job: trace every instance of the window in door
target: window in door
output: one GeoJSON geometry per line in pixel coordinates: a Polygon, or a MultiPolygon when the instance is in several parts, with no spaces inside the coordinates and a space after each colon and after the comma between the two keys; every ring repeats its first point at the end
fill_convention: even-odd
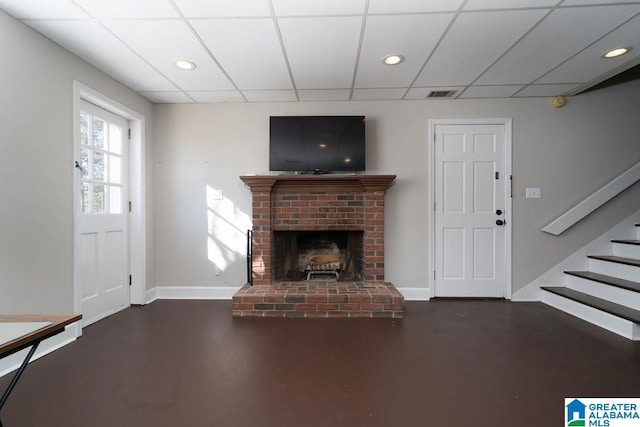
{"type": "Polygon", "coordinates": [[[80,117],[80,134],[81,146],[80,151],[81,169],[81,201],[83,214],[121,214],[123,210],[123,136],[124,128],[97,116],[81,110],[80,117]]]}

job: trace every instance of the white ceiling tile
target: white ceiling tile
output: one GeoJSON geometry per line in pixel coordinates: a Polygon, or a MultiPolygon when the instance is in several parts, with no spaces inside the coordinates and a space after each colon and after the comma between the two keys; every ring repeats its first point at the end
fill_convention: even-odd
{"type": "Polygon", "coordinates": [[[526,84],[536,80],[544,74],[561,63],[569,56],[573,55],[593,42],[640,10],[640,6],[609,6],[557,9],[519,43],[485,73],[476,83],[485,85],[504,84],[526,84]],[[580,36],[576,38],[576,28],[580,28],[580,36]]]}
{"type": "Polygon", "coordinates": [[[0,0],[0,8],[18,19],[88,19],[89,17],[85,12],[71,3],[67,0],[22,0],[18,1],[14,0],[0,0]]]}
{"type": "Polygon", "coordinates": [[[188,96],[182,92],[140,92],[140,94],[155,103],[161,104],[164,103],[193,103],[194,101],[188,96]]]}
{"type": "Polygon", "coordinates": [[[297,100],[295,92],[292,90],[268,90],[264,91],[243,91],[244,96],[246,97],[248,101],[255,102],[292,102],[297,100]]]}
{"type": "Polygon", "coordinates": [[[493,63],[540,19],[544,16],[546,10],[530,10],[482,12],[462,14],[458,17],[419,76],[416,82],[416,86],[450,86],[467,85],[472,82],[493,63]],[[500,28],[500,31],[494,31],[495,28],[500,28]]]}
{"type": "Polygon", "coordinates": [[[325,18],[286,18],[278,19],[280,29],[295,83],[298,89],[327,89],[351,87],[354,72],[355,60],[362,21],[361,17],[329,17],[325,18]]]}
{"type": "Polygon", "coordinates": [[[369,13],[405,13],[428,12],[457,11],[464,0],[378,0],[370,0],[369,13]]]}
{"type": "Polygon", "coordinates": [[[463,9],[466,10],[476,10],[499,9],[505,9],[539,7],[551,7],[560,3],[560,0],[468,0],[463,9]]]}
{"type": "Polygon", "coordinates": [[[105,25],[127,44],[173,82],[181,89],[189,91],[206,90],[231,90],[235,88],[207,53],[182,20],[106,20],[105,25]],[[176,60],[187,60],[195,63],[198,67],[193,70],[180,70],[175,65],[176,60]]]}
{"type": "Polygon", "coordinates": [[[467,88],[458,98],[506,98],[510,97],[523,88],[523,85],[508,85],[506,86],[472,86],[467,88]]]}
{"type": "Polygon", "coordinates": [[[538,97],[555,96],[562,95],[574,89],[580,85],[573,84],[547,84],[545,85],[530,85],[526,87],[515,95],[515,97],[538,97]]]}
{"type": "Polygon", "coordinates": [[[195,92],[187,92],[187,95],[197,102],[202,103],[229,102],[245,102],[245,100],[242,96],[238,91],[199,91],[195,92]]]}
{"type": "Polygon", "coordinates": [[[344,101],[349,99],[351,93],[350,89],[327,89],[323,90],[299,90],[298,93],[300,101],[344,101]]]}
{"type": "Polygon", "coordinates": [[[356,87],[363,88],[388,87],[406,87],[412,82],[454,15],[450,14],[414,15],[369,16],[367,20],[356,80],[356,87]],[[405,56],[405,61],[395,66],[389,66],[382,63],[383,56],[396,53],[405,56]]]}
{"type": "Polygon", "coordinates": [[[363,14],[365,4],[365,0],[334,0],[312,1],[288,0],[272,0],[274,11],[277,16],[311,16],[330,15],[353,14],[363,14]]]}
{"type": "Polygon", "coordinates": [[[270,16],[270,10],[267,0],[235,0],[231,1],[227,0],[173,0],[175,4],[185,17],[190,18],[234,17],[261,17],[270,16]]]}
{"type": "Polygon", "coordinates": [[[117,19],[124,18],[128,19],[135,18],[176,18],[179,16],[175,10],[167,0],[157,1],[159,0],[111,0],[107,1],[101,0],[74,0],[78,5],[84,9],[95,18],[112,18],[117,19]]]}
{"type": "Polygon", "coordinates": [[[123,83],[136,91],[169,91],[178,89],[172,83],[141,59],[111,33],[94,20],[34,20],[26,23],[67,49],[123,83]],[[77,37],[80,33],[83,37],[77,37]],[[118,57],[118,61],[112,61],[118,57]],[[121,65],[126,63],[126,67],[121,65]]]}
{"type": "Polygon", "coordinates": [[[375,89],[354,89],[352,99],[355,100],[400,100],[403,96],[407,90],[407,88],[379,88],[375,89]]]}
{"type": "MultiPolygon", "coordinates": [[[[410,89],[404,99],[422,100],[427,99],[428,94],[432,91],[457,91],[453,98],[455,98],[465,87],[420,87],[410,89]]],[[[428,98],[431,99],[452,99],[450,98],[428,98]]]]}
{"type": "Polygon", "coordinates": [[[577,55],[539,79],[535,83],[556,83],[587,82],[624,64],[635,56],[640,55],[640,16],[638,16],[577,55]],[[636,46],[634,50],[625,55],[619,57],[606,59],[602,58],[603,54],[610,49],[622,46],[636,46]]]}
{"type": "Polygon", "coordinates": [[[292,84],[284,57],[272,19],[230,19],[226,20],[190,20],[191,24],[217,60],[241,90],[258,89],[292,89],[292,84]]]}

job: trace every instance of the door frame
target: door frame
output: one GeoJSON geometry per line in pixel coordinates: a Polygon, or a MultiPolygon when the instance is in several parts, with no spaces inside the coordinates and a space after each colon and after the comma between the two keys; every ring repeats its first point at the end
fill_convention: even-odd
{"type": "MultiPolygon", "coordinates": [[[[146,208],[145,197],[145,116],[97,91],[77,81],[73,81],[73,150],[71,167],[73,182],[73,277],[74,312],[81,313],[81,289],[79,253],[80,243],[79,219],[81,214],[80,205],[76,202],[80,181],[75,167],[76,153],[80,144],[80,109],[81,100],[86,101],[128,120],[131,136],[128,146],[129,152],[129,187],[128,192],[133,208],[129,215],[128,221],[129,241],[129,273],[132,277],[130,292],[130,304],[141,305],[146,304],[146,242],[145,217],[146,208]]],[[[76,336],[80,336],[82,332],[81,322],[76,322],[76,336]]]]}
{"type": "Polygon", "coordinates": [[[430,181],[428,199],[429,237],[428,241],[430,257],[429,282],[429,294],[432,299],[435,295],[435,204],[436,175],[435,160],[435,128],[439,125],[499,125],[504,127],[505,141],[504,163],[505,167],[504,176],[510,179],[503,179],[505,196],[504,213],[505,224],[504,243],[505,256],[504,283],[504,299],[511,299],[512,293],[512,222],[513,218],[512,203],[513,198],[512,189],[513,174],[512,169],[512,118],[470,118],[468,119],[429,119],[428,124],[429,165],[430,169],[429,177],[430,181]]]}

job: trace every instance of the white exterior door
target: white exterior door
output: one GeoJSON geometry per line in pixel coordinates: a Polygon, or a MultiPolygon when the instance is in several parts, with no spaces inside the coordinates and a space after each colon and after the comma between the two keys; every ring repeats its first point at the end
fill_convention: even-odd
{"type": "Polygon", "coordinates": [[[80,109],[80,134],[76,165],[80,190],[76,200],[81,212],[77,229],[80,233],[78,257],[76,261],[80,267],[81,308],[83,317],[83,327],[125,308],[130,305],[129,288],[128,241],[127,148],[126,144],[128,125],[126,120],[89,103],[82,101],[80,109]]]}
{"type": "Polygon", "coordinates": [[[505,260],[507,247],[506,241],[509,176],[506,169],[506,125],[496,124],[435,124],[434,129],[435,138],[434,155],[435,167],[434,188],[435,210],[434,227],[434,297],[507,297],[506,285],[508,265],[505,260]]]}

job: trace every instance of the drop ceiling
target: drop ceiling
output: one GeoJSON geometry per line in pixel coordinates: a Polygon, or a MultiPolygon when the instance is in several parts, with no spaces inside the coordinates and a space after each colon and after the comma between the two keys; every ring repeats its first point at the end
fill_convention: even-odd
{"type": "Polygon", "coordinates": [[[577,94],[631,68],[640,63],[640,1],[580,0],[115,0],[0,0],[1,9],[156,103],[304,101],[363,100],[424,100],[434,91],[451,91],[454,98],[542,97],[577,94]],[[602,58],[604,51],[621,46],[633,48],[625,55],[611,59],[602,58]],[[381,61],[388,54],[402,54],[406,60],[390,67],[381,61]],[[178,59],[195,63],[195,70],[181,70],[174,65],[178,59]]]}

